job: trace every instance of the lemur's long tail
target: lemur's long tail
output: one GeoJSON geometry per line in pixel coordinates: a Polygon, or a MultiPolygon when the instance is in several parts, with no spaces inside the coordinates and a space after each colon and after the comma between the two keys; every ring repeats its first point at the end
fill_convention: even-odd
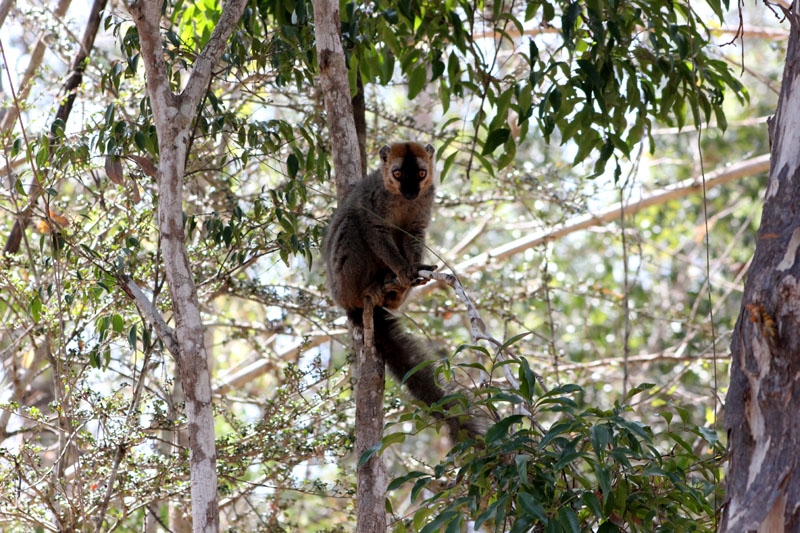
{"type": "MultiPolygon", "coordinates": [[[[375,349],[397,380],[402,380],[413,369],[432,358],[427,348],[416,338],[405,331],[398,319],[381,306],[373,309],[375,349]]],[[[429,406],[439,402],[451,391],[439,382],[436,373],[436,364],[430,364],[419,368],[407,378],[404,384],[414,397],[429,406]]],[[[463,430],[469,438],[486,433],[477,417],[470,415],[447,417],[447,425],[454,442],[459,439],[459,435],[463,430]]],[[[347,312],[348,317],[355,326],[363,327],[362,309],[354,309],[347,312]]],[[[442,406],[446,411],[456,406],[454,401],[442,406]]]]}

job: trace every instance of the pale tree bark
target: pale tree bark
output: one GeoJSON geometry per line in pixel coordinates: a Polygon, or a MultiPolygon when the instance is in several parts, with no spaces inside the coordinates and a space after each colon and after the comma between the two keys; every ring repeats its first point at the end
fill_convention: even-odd
{"type": "Polygon", "coordinates": [[[796,0],[787,14],[790,30],[782,87],[776,114],[772,123],[771,168],[756,248],[745,286],[740,314],[733,335],[731,350],[730,386],[725,409],[725,425],[728,432],[730,455],[726,500],[720,530],[728,532],[756,531],[774,533],[800,531],[800,341],[800,153],[800,17],[800,0],[796,0]]]}
{"type": "Polygon", "coordinates": [[[176,95],[171,91],[160,31],[160,21],[163,2],[159,0],[139,0],[128,4],[138,31],[147,80],[147,87],[158,137],[160,157],[157,176],[158,194],[158,223],[165,269],[175,320],[175,334],[179,355],[177,359],[178,372],[186,399],[190,456],[193,531],[214,532],[219,531],[219,512],[217,496],[216,456],[211,381],[204,343],[204,332],[196,288],[189,262],[182,219],[182,193],[186,159],[192,122],[210,80],[213,66],[219,61],[231,33],[244,10],[246,0],[229,0],[224,4],[221,16],[207,44],[198,57],[182,92],[176,95]]]}
{"type": "Polygon", "coordinates": [[[342,44],[340,27],[339,2],[332,0],[314,0],[315,35],[318,61],[320,73],[320,85],[324,100],[330,137],[335,174],[338,201],[346,197],[350,187],[362,178],[360,154],[347,71],[342,44]]]}
{"type": "MultiPolygon", "coordinates": [[[[379,453],[373,452],[367,461],[361,461],[364,452],[380,445],[383,426],[384,364],[377,354],[372,341],[372,306],[365,304],[363,320],[365,327],[363,331],[355,327],[353,333],[355,350],[358,355],[356,398],[356,455],[358,462],[357,474],[356,533],[383,533],[386,529],[385,494],[388,481],[385,467],[379,453]]],[[[340,202],[345,198],[351,186],[363,177],[366,162],[362,160],[340,32],[339,0],[314,0],[315,33],[321,85],[324,97],[336,180],[337,196],[340,202]]],[[[354,102],[363,110],[360,100],[364,96],[362,87],[354,102]]]]}

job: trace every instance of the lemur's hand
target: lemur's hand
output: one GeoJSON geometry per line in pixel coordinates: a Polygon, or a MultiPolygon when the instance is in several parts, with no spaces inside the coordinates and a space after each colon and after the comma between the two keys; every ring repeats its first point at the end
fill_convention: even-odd
{"type": "Polygon", "coordinates": [[[434,271],[438,268],[438,265],[414,264],[409,269],[411,282],[411,286],[416,286],[423,285],[430,281],[430,278],[424,278],[419,275],[419,271],[423,270],[434,271]]]}

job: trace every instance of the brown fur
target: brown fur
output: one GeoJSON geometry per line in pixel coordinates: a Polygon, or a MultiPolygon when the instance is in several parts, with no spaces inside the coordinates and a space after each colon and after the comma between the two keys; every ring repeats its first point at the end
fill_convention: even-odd
{"type": "MultiPolygon", "coordinates": [[[[383,146],[379,153],[382,161],[381,172],[386,189],[396,195],[401,195],[400,183],[394,174],[399,172],[402,180],[402,170],[407,154],[413,157],[418,168],[419,189],[423,191],[433,186],[433,162],[434,148],[429,144],[423,147],[420,143],[396,143],[389,146],[383,146]]],[[[413,179],[412,175],[404,179],[413,179]]]]}
{"type": "Polygon", "coordinates": [[[435,191],[433,185],[433,147],[409,142],[383,147],[380,151],[382,163],[381,169],[356,185],[333,216],[323,250],[326,258],[329,284],[334,301],[347,310],[363,308],[364,296],[370,295],[376,304],[395,309],[401,304],[417,275],[423,255],[425,231],[429,223],[435,191]],[[391,286],[388,291],[384,289],[388,282],[391,286]],[[420,178],[420,172],[425,172],[425,178],[420,178]]]}
{"type": "MultiPolygon", "coordinates": [[[[406,331],[386,309],[397,309],[404,301],[411,287],[419,282],[418,270],[432,270],[436,267],[421,264],[425,247],[425,232],[430,220],[434,197],[434,150],[432,146],[407,141],[382,147],[379,153],[382,163],[381,168],[356,185],[333,215],[323,247],[330,291],[337,304],[344,308],[351,322],[358,327],[363,327],[362,315],[364,298],[369,295],[375,304],[374,317],[375,346],[378,353],[398,380],[406,379],[405,384],[415,397],[429,405],[439,403],[448,392],[438,381],[434,365],[427,365],[408,376],[408,372],[429,359],[428,350],[406,331]]],[[[472,436],[483,432],[479,423],[470,416],[456,416],[447,422],[454,439],[462,429],[472,436]]]]}

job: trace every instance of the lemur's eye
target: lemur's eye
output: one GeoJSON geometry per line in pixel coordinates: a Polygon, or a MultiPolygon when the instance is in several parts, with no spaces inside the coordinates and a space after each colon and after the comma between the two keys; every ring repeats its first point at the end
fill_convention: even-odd
{"type": "Polygon", "coordinates": [[[419,169],[418,175],[420,179],[424,179],[426,177],[427,173],[427,171],[423,169],[421,169],[420,171],[419,169]]]}
{"type": "Polygon", "coordinates": [[[400,179],[402,176],[402,172],[400,169],[396,169],[392,171],[392,174],[395,179],[400,179]]]}

